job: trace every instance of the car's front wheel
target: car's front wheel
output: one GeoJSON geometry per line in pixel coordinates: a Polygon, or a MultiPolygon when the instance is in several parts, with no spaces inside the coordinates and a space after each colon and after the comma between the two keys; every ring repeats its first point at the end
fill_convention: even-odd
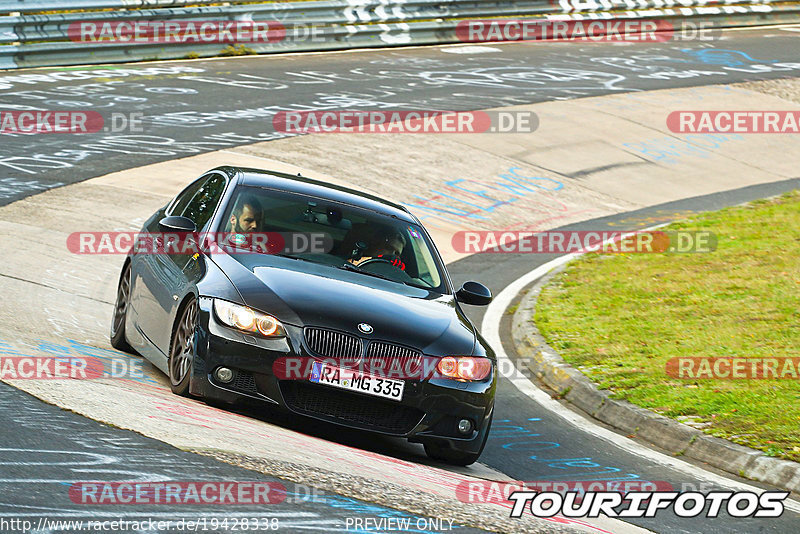
{"type": "Polygon", "coordinates": [[[134,351],[127,341],[125,334],[125,325],[128,308],[130,300],[131,280],[131,266],[129,261],[123,269],[118,286],[117,296],[115,304],[110,335],[110,344],[116,349],[125,352],[134,353],[134,351]]]}
{"type": "Polygon", "coordinates": [[[189,396],[189,384],[191,376],[191,369],[194,358],[194,348],[198,306],[196,299],[192,299],[184,305],[173,330],[168,366],[172,393],[183,396],[189,396]]]}

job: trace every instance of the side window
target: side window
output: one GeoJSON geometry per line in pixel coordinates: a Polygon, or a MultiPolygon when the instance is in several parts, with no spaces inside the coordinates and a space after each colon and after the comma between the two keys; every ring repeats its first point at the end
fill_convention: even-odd
{"type": "Polygon", "coordinates": [[[186,208],[186,207],[197,192],[208,180],[206,177],[201,177],[184,189],[175,199],[172,205],[172,208],[170,212],[171,215],[181,215],[186,208]]]}
{"type": "Polygon", "coordinates": [[[224,191],[226,183],[224,177],[218,174],[214,173],[199,188],[183,211],[180,211],[180,207],[176,204],[175,214],[184,216],[194,221],[198,230],[202,229],[211,217],[224,191]]]}

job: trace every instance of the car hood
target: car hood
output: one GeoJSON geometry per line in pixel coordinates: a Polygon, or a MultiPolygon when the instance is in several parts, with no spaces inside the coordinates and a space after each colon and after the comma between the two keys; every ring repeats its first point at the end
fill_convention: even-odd
{"type": "Polygon", "coordinates": [[[350,332],[361,337],[391,341],[417,348],[430,355],[460,354],[469,355],[473,353],[476,337],[472,325],[457,306],[453,295],[445,295],[384,280],[360,273],[347,271],[324,265],[273,256],[268,259],[255,255],[240,255],[235,258],[229,256],[223,267],[240,293],[246,305],[274,315],[284,322],[296,326],[314,326],[350,332]],[[367,323],[374,328],[370,335],[361,334],[357,328],[360,323],[367,323]]]}

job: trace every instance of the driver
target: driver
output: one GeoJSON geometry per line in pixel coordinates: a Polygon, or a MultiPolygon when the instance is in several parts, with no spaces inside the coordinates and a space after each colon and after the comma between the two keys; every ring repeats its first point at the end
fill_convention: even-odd
{"type": "Polygon", "coordinates": [[[273,243],[266,235],[260,234],[262,226],[263,210],[258,198],[252,195],[244,195],[238,199],[226,225],[226,234],[221,241],[238,249],[250,249],[255,252],[267,253],[274,252],[270,247],[273,243]]]}
{"type": "Polygon", "coordinates": [[[238,200],[234,209],[228,222],[228,231],[241,234],[246,233],[256,232],[260,230],[262,223],[262,215],[263,213],[261,205],[257,198],[251,195],[246,195],[238,200]]]}
{"type": "Polygon", "coordinates": [[[400,257],[406,245],[406,239],[401,233],[395,230],[391,230],[378,233],[373,239],[370,244],[362,253],[360,258],[351,259],[350,262],[357,266],[369,260],[376,259],[380,259],[405,271],[405,266],[400,257]]]}

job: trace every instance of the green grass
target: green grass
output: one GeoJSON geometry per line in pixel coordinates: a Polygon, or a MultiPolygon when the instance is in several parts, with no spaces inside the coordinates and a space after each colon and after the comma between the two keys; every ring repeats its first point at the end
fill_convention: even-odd
{"type": "Polygon", "coordinates": [[[691,380],[672,378],[665,373],[665,364],[672,357],[800,357],[800,190],[780,197],[705,214],[668,226],[667,230],[709,230],[717,234],[718,250],[704,254],[589,254],[574,262],[541,293],[534,319],[548,342],[570,363],[614,396],[679,420],[691,422],[707,433],[761,450],[769,455],[800,461],[800,380],[691,380]]]}
{"type": "Polygon", "coordinates": [[[229,45],[224,48],[218,55],[221,56],[236,56],[251,55],[255,55],[258,53],[251,48],[247,47],[243,44],[240,44],[235,46],[229,45]]]}

